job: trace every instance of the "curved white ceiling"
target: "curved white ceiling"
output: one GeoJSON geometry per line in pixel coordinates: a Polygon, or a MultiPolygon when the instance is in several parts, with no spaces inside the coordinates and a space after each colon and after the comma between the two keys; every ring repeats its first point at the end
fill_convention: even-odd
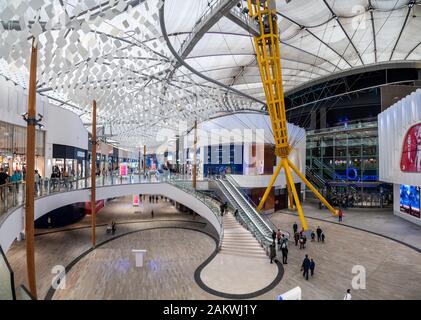
{"type": "MultiPolygon", "coordinates": [[[[162,36],[158,10],[163,0],[67,0],[0,0],[0,74],[27,88],[29,56],[32,35],[37,37],[39,51],[38,76],[38,91],[56,103],[77,113],[89,125],[92,99],[98,100],[98,115],[100,124],[105,127],[104,134],[126,148],[156,144],[163,130],[179,128],[180,126],[191,127],[195,119],[203,121],[217,114],[251,109],[259,110],[262,105],[203,79],[177,63],[162,36]]],[[[285,0],[278,0],[282,63],[285,91],[291,90],[310,81],[323,78],[337,72],[388,61],[417,61],[421,59],[421,1],[395,0],[292,0],[287,5],[285,0]]],[[[247,32],[223,16],[204,35],[184,59],[191,67],[209,77],[263,101],[264,97],[251,38],[247,32]]],[[[219,0],[166,0],[164,15],[165,24],[172,46],[178,51],[208,7],[219,0]]]]}

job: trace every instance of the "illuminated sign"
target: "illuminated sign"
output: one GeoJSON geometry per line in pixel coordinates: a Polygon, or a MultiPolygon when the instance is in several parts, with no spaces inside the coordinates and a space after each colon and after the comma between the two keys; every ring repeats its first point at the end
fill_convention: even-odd
{"type": "Polygon", "coordinates": [[[139,195],[133,195],[133,206],[139,206],[139,195]]]}
{"type": "Polygon", "coordinates": [[[402,150],[400,166],[403,172],[421,172],[421,122],[419,124],[412,126],[408,131],[405,137],[403,146],[402,150]]]}

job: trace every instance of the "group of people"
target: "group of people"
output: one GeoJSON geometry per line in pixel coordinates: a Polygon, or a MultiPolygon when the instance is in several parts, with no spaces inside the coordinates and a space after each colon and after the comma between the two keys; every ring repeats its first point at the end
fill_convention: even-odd
{"type": "MultiPolygon", "coordinates": [[[[287,265],[288,251],[288,239],[279,229],[276,231],[272,229],[272,239],[273,241],[269,248],[270,263],[273,263],[277,255],[276,252],[276,241],[278,245],[278,250],[282,251],[282,263],[287,265]]],[[[315,271],[315,262],[313,258],[309,258],[307,254],[306,254],[301,266],[301,271],[303,272],[303,276],[308,280],[309,276],[313,276],[315,271]]],[[[298,233],[298,224],[294,222],[293,226],[293,230],[295,245],[300,244],[300,249],[305,249],[305,246],[307,239],[303,229],[298,233]]],[[[325,242],[325,236],[323,231],[319,225],[315,232],[311,232],[311,238],[312,242],[315,241],[317,235],[317,242],[325,242]]]]}
{"type": "Polygon", "coordinates": [[[309,258],[307,254],[306,254],[301,267],[301,271],[303,271],[303,277],[305,277],[307,281],[308,279],[309,281],[309,270],[312,277],[314,274],[315,268],[315,264],[314,260],[309,258]]]}
{"type": "MultiPolygon", "coordinates": [[[[1,187],[0,195],[1,199],[5,199],[6,193],[5,187],[7,183],[11,183],[13,185],[9,185],[9,188],[11,192],[13,188],[14,189],[13,191],[19,192],[19,188],[20,184],[21,181],[25,180],[25,175],[23,171],[18,170],[14,170],[12,175],[10,176],[2,166],[0,169],[0,189],[1,187]]],[[[41,183],[41,177],[37,169],[34,172],[34,181],[35,193],[38,193],[40,189],[41,183]]]]}

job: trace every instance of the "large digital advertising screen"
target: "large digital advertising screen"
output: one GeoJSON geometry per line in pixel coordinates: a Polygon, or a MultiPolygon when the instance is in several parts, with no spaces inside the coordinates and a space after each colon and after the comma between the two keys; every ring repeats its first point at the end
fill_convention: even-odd
{"type": "Polygon", "coordinates": [[[413,186],[407,185],[400,185],[400,212],[419,218],[420,218],[420,187],[413,186]]]}

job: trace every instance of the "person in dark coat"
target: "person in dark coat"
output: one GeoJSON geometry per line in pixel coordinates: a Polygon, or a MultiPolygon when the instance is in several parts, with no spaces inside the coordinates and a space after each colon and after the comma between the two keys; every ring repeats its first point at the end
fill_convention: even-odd
{"type": "Polygon", "coordinates": [[[317,241],[320,242],[321,240],[322,229],[321,229],[319,225],[316,230],[317,237],[317,241]]]}
{"type": "Polygon", "coordinates": [[[115,234],[116,230],[116,222],[114,221],[112,221],[111,225],[111,229],[113,236],[115,234]]]}
{"type": "Polygon", "coordinates": [[[309,269],[310,267],[310,272],[312,277],[314,274],[315,267],[315,263],[313,259],[311,259],[309,269]]]}
{"type": "Polygon", "coordinates": [[[275,260],[276,254],[276,249],[275,242],[273,242],[270,246],[270,263],[273,263],[274,258],[275,260]]]}
{"type": "Polygon", "coordinates": [[[305,259],[304,259],[302,264],[301,271],[303,271],[303,277],[305,277],[307,281],[308,279],[308,275],[310,267],[310,261],[307,254],[306,256],[305,254],[305,259]]]}
{"type": "Polygon", "coordinates": [[[325,236],[323,232],[321,235],[321,240],[323,244],[325,240],[325,236]]]}
{"type": "Polygon", "coordinates": [[[276,235],[277,235],[275,230],[273,230],[272,233],[272,239],[274,243],[276,239],[276,235]]]}
{"type": "Polygon", "coordinates": [[[286,242],[283,242],[281,246],[281,248],[283,264],[287,264],[288,250],[286,242]]]}
{"type": "Polygon", "coordinates": [[[297,223],[294,223],[293,226],[293,232],[295,235],[296,231],[297,233],[298,227],[297,223]]]}
{"type": "Polygon", "coordinates": [[[311,242],[314,242],[315,240],[315,234],[313,230],[311,233],[311,242]]]}
{"type": "Polygon", "coordinates": [[[300,236],[298,232],[295,232],[294,235],[295,246],[297,246],[300,238],[300,236]]]}
{"type": "Polygon", "coordinates": [[[338,221],[341,222],[343,221],[343,212],[341,208],[340,207],[338,214],[338,221]]]}
{"type": "Polygon", "coordinates": [[[154,218],[154,213],[152,209],[151,214],[151,218],[154,218]]]}

